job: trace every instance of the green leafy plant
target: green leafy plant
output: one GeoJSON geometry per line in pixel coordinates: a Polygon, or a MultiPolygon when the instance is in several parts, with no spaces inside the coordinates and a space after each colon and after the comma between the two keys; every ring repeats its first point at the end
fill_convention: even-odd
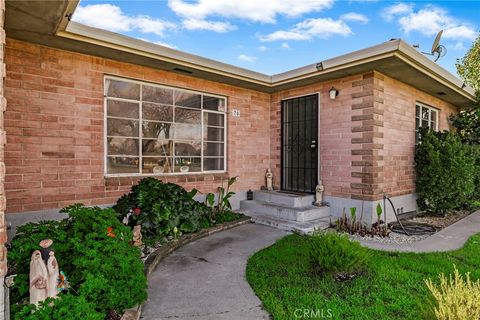
{"type": "Polygon", "coordinates": [[[236,182],[238,177],[229,177],[227,180],[227,184],[225,189],[224,185],[224,181],[222,178],[222,185],[217,189],[218,193],[218,201],[215,206],[215,194],[210,193],[206,195],[205,203],[212,209],[212,220],[216,220],[218,215],[222,215],[231,212],[232,208],[230,201],[231,197],[236,193],[230,191],[230,187],[236,182]]]}
{"type": "Polygon", "coordinates": [[[347,235],[331,232],[327,232],[322,234],[313,236],[309,238],[310,246],[309,254],[311,264],[315,271],[333,275],[337,280],[348,279],[365,269],[368,258],[368,250],[360,245],[359,243],[350,241],[347,235]]]}
{"type": "Polygon", "coordinates": [[[478,178],[478,171],[477,161],[478,153],[469,145],[463,144],[459,136],[452,132],[447,131],[441,132],[437,132],[423,128],[420,133],[421,135],[420,144],[417,146],[415,156],[417,178],[416,181],[416,190],[419,197],[417,201],[420,208],[429,212],[437,214],[445,214],[451,210],[462,208],[469,205],[475,198],[475,184],[478,178]]]}
{"type": "Polygon", "coordinates": [[[12,312],[16,319],[24,319],[17,314],[24,314],[24,304],[28,303],[29,293],[29,263],[32,252],[40,248],[38,244],[42,239],[48,238],[53,240],[53,248],[61,270],[65,273],[71,286],[71,291],[67,294],[62,294],[51,310],[45,306],[34,313],[35,317],[30,319],[43,319],[41,315],[49,315],[44,319],[70,319],[66,316],[59,317],[65,313],[70,316],[74,315],[66,310],[78,310],[78,315],[83,314],[82,308],[89,310],[93,308],[95,312],[90,312],[92,317],[86,319],[95,319],[94,313],[105,314],[111,310],[115,310],[119,312],[145,300],[147,285],[140,256],[139,249],[131,245],[132,234],[129,227],[120,223],[114,210],[95,207],[91,208],[78,205],[74,205],[61,210],[69,216],[61,221],[45,221],[38,223],[32,223],[19,227],[9,249],[9,259],[17,267],[17,276],[15,280],[15,284],[11,289],[12,312]],[[76,303],[71,299],[78,299],[78,309],[66,306],[76,303]]]}
{"type": "Polygon", "coordinates": [[[383,212],[383,211],[382,207],[380,203],[378,203],[376,207],[377,221],[380,225],[381,220],[381,216],[383,212]]]}
{"type": "MultiPolygon", "coordinates": [[[[359,220],[356,219],[356,207],[352,207],[350,210],[350,219],[348,219],[345,213],[345,207],[343,210],[342,216],[336,220],[333,224],[331,223],[331,227],[340,232],[345,232],[351,234],[357,234],[361,236],[378,236],[385,237],[389,236],[389,230],[381,226],[380,219],[370,227],[363,223],[363,206],[361,216],[359,220]]],[[[381,211],[380,214],[381,217],[381,211]]]]}
{"type": "MultiPolygon", "coordinates": [[[[457,133],[462,141],[467,144],[480,145],[480,102],[477,102],[478,105],[469,109],[460,111],[459,113],[450,115],[449,119],[455,128],[457,133]]],[[[476,98],[480,100],[480,97],[476,98]]],[[[480,95],[480,93],[477,94],[480,95]]]]}
{"type": "Polygon", "coordinates": [[[213,224],[210,220],[210,214],[211,210],[204,204],[197,201],[194,198],[198,191],[195,189],[189,192],[180,186],[172,183],[164,183],[161,181],[150,177],[141,180],[138,184],[132,187],[131,192],[121,197],[113,208],[119,214],[121,219],[129,216],[128,221],[131,226],[138,224],[142,225],[142,233],[146,243],[157,241],[170,236],[174,237],[179,233],[188,233],[195,232],[213,224]]]}
{"type": "Polygon", "coordinates": [[[38,308],[33,305],[24,306],[19,312],[14,315],[14,320],[51,320],[55,319],[68,320],[76,320],[80,319],[89,320],[105,320],[105,314],[98,312],[95,308],[95,303],[89,302],[82,296],[77,296],[70,294],[63,294],[57,299],[48,299],[41,304],[38,308]]]}

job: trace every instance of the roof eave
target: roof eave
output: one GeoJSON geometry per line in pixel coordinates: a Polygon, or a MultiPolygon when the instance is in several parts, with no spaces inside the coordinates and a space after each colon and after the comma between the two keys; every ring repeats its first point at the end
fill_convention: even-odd
{"type": "Polygon", "coordinates": [[[128,52],[151,58],[157,59],[177,65],[198,70],[215,73],[223,76],[230,77],[264,86],[271,86],[271,77],[267,75],[210,59],[188,53],[167,47],[151,43],[112,32],[87,26],[73,21],[72,20],[64,31],[60,31],[56,34],[62,37],[94,44],[128,52]]]}

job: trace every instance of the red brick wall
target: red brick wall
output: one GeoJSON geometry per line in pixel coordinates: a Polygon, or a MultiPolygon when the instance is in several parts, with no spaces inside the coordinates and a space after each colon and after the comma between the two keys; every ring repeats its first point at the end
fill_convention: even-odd
{"type": "MultiPolygon", "coordinates": [[[[4,246],[7,239],[7,227],[5,221],[6,202],[4,185],[5,177],[4,148],[6,135],[4,125],[4,112],[6,108],[6,100],[4,97],[5,69],[4,56],[5,32],[3,26],[4,26],[5,10],[5,0],[0,0],[0,277],[2,278],[6,274],[7,264],[7,252],[4,246]]],[[[0,315],[3,314],[3,310],[0,310],[0,315]]],[[[0,306],[3,306],[3,300],[0,304],[0,306]]],[[[3,290],[3,284],[0,289],[3,290]]]]}
{"type": "Polygon", "coordinates": [[[320,93],[320,174],[325,190],[325,195],[346,198],[373,200],[380,200],[385,191],[391,196],[415,193],[414,151],[415,147],[415,102],[418,101],[439,109],[439,130],[449,129],[448,116],[457,110],[454,106],[403,83],[376,72],[370,72],[365,74],[345,78],[333,81],[315,84],[279,92],[272,95],[271,122],[271,150],[272,168],[275,178],[275,186],[280,188],[280,158],[281,154],[280,137],[280,108],[282,99],[316,93],[320,93]],[[329,99],[328,92],[332,86],[341,92],[335,100],[329,99]]]}
{"type": "MultiPolygon", "coordinates": [[[[7,74],[5,93],[10,105],[5,115],[5,124],[8,134],[5,156],[7,168],[5,186],[7,198],[7,212],[14,212],[58,208],[79,201],[87,205],[114,203],[118,197],[127,191],[139,178],[104,178],[104,152],[103,148],[104,116],[103,82],[105,74],[120,76],[191,89],[227,96],[229,110],[235,108],[241,111],[241,118],[228,117],[228,175],[239,175],[239,181],[235,186],[236,190],[258,189],[264,182],[264,174],[269,165],[270,145],[269,132],[270,110],[270,95],[250,90],[115,61],[46,47],[19,41],[8,38],[6,50],[7,74]]],[[[214,191],[223,175],[180,175],[161,179],[181,184],[188,189],[195,187],[204,192],[214,191]]]]}
{"type": "Polygon", "coordinates": [[[396,196],[415,192],[415,175],[414,160],[415,138],[415,103],[418,101],[433,107],[439,109],[439,130],[446,130],[450,129],[448,118],[449,115],[456,112],[456,108],[452,105],[403,83],[386,76],[383,82],[385,103],[384,104],[384,155],[384,190],[392,196],[396,196]]]}
{"type": "Polygon", "coordinates": [[[325,195],[349,198],[354,191],[351,187],[351,183],[362,182],[359,178],[352,177],[352,161],[361,160],[361,156],[351,155],[352,145],[351,140],[355,135],[352,131],[351,115],[360,113],[352,110],[352,105],[357,101],[351,96],[360,92],[362,88],[352,86],[354,82],[362,79],[362,74],[341,79],[306,86],[298,88],[281,91],[272,95],[271,123],[272,127],[271,136],[271,148],[272,170],[274,174],[276,188],[280,187],[280,159],[281,155],[280,136],[281,127],[280,118],[281,100],[299,96],[320,93],[320,174],[325,190],[325,195]],[[329,99],[329,91],[333,86],[339,91],[339,96],[334,100],[329,99]]]}
{"type": "MultiPolygon", "coordinates": [[[[271,95],[237,87],[96,57],[69,52],[9,39],[6,50],[7,74],[5,93],[10,105],[5,114],[5,127],[8,134],[5,156],[7,169],[5,187],[9,212],[14,212],[58,208],[76,202],[88,204],[111,204],[138,181],[139,177],[104,178],[103,126],[104,122],[103,91],[104,75],[108,74],[197,90],[227,96],[230,110],[235,108],[241,111],[241,118],[228,117],[228,174],[240,176],[234,190],[258,189],[264,183],[264,170],[270,166],[273,170],[275,188],[280,186],[280,105],[282,99],[320,92],[320,172],[327,196],[372,200],[380,199],[383,191],[395,196],[414,192],[413,152],[414,148],[415,100],[440,108],[440,129],[448,128],[447,116],[456,108],[440,100],[376,72],[367,73],[278,92],[271,95]],[[335,100],[330,100],[328,92],[332,86],[341,92],[335,100]]],[[[226,175],[220,174],[162,176],[163,180],[178,183],[189,189],[195,187],[204,192],[214,191],[226,175]]]]}

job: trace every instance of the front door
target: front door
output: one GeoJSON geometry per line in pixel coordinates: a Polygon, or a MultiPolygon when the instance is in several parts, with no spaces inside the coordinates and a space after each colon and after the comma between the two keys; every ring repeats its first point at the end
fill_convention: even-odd
{"type": "Polygon", "coordinates": [[[282,179],[281,183],[282,190],[294,192],[309,193],[314,193],[317,184],[318,168],[318,94],[290,99],[282,101],[282,153],[281,157],[282,179]]]}

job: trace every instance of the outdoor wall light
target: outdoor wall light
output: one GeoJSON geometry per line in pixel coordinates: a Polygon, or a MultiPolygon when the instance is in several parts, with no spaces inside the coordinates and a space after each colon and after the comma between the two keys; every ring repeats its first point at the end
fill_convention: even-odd
{"type": "Polygon", "coordinates": [[[331,100],[332,100],[336,99],[337,95],[338,97],[339,91],[333,87],[329,90],[329,95],[331,100]]]}

